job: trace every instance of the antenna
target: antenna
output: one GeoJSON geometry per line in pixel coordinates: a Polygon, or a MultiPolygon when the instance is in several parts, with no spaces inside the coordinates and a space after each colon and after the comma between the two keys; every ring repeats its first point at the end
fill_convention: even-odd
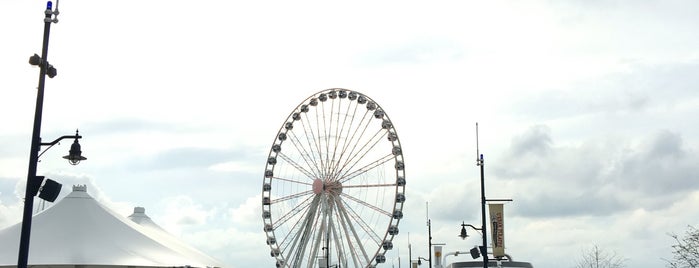
{"type": "Polygon", "coordinates": [[[478,122],[476,122],[476,136],[477,154],[477,166],[479,166],[483,164],[483,154],[482,156],[479,152],[479,146],[478,129],[478,122]]]}
{"type": "Polygon", "coordinates": [[[53,23],[58,23],[58,16],[60,13],[58,7],[59,9],[59,0],[56,0],[55,12],[54,10],[53,12],[54,16],[53,23]]]}
{"type": "Polygon", "coordinates": [[[429,227],[429,202],[426,202],[426,222],[429,227]]]}

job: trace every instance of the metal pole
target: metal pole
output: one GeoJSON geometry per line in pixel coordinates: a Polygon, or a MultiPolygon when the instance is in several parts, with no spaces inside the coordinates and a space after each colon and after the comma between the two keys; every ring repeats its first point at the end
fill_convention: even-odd
{"type": "Polygon", "coordinates": [[[485,193],[484,170],[484,161],[483,156],[481,153],[478,163],[480,167],[481,191],[481,195],[482,217],[482,240],[483,268],[488,268],[488,261],[487,242],[486,219],[486,200],[485,193]]]}
{"type": "MultiPolygon", "coordinates": [[[[329,260],[330,256],[329,252],[330,248],[329,247],[330,243],[330,239],[329,234],[330,236],[330,232],[329,228],[328,228],[326,236],[326,267],[330,268],[329,260]]],[[[328,220],[329,222],[329,219],[328,220]]]]}
{"type": "Polygon", "coordinates": [[[432,241],[431,230],[431,221],[432,220],[428,219],[428,233],[429,239],[428,244],[429,242],[429,261],[428,259],[429,264],[429,268],[433,268],[432,265],[432,246],[431,239],[432,241]]]}
{"type": "MultiPolygon", "coordinates": [[[[408,247],[409,249],[409,268],[413,268],[412,265],[412,251],[410,242],[409,243],[408,247]]],[[[408,234],[408,241],[410,241],[410,240],[409,237],[409,232],[408,234]]]]}
{"type": "Polygon", "coordinates": [[[29,249],[30,236],[32,220],[32,215],[34,196],[32,190],[33,183],[36,176],[38,160],[38,156],[41,144],[41,140],[40,136],[43,106],[45,78],[48,67],[48,63],[47,59],[50,29],[52,21],[52,4],[49,0],[45,12],[43,42],[40,68],[40,72],[33,129],[28,169],[27,182],[25,193],[23,215],[20,240],[18,260],[17,268],[27,268],[29,249]]]}

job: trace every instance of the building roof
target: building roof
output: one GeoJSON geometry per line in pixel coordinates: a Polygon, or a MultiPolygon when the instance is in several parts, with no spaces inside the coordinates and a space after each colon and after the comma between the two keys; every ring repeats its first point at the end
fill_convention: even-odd
{"type": "MultiPolygon", "coordinates": [[[[28,261],[29,266],[82,265],[92,266],[96,265],[150,267],[221,267],[220,262],[198,251],[167,233],[149,219],[143,208],[137,208],[130,219],[117,214],[94,199],[87,193],[86,186],[75,186],[70,194],[50,208],[33,216],[28,261]],[[137,224],[139,217],[144,225],[137,224]]],[[[0,267],[16,266],[17,262],[21,222],[0,231],[0,267]]]]}

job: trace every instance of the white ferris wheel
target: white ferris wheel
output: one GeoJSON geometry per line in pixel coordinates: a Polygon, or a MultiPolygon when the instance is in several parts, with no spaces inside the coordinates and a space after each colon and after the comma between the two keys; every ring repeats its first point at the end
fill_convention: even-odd
{"type": "Polygon", "coordinates": [[[402,210],[405,199],[405,179],[402,149],[394,126],[383,108],[367,96],[358,92],[345,89],[334,88],[321,91],[307,98],[289,114],[275,137],[267,159],[262,186],[262,216],[266,240],[277,267],[373,267],[386,261],[385,252],[393,248],[392,239],[399,233],[398,225],[403,216],[402,210]]]}

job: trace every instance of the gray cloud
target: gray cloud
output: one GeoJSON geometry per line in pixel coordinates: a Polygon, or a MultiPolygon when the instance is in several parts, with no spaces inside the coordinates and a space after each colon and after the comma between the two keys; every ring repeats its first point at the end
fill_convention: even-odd
{"type": "Polygon", "coordinates": [[[555,191],[539,193],[535,195],[521,194],[516,197],[517,203],[513,214],[529,217],[563,217],[584,215],[601,216],[605,216],[610,215],[620,210],[627,210],[630,206],[624,203],[615,196],[600,192],[582,190],[582,191],[575,193],[577,191],[567,191],[559,192],[555,191]]]}
{"type": "Polygon", "coordinates": [[[664,208],[683,198],[684,194],[699,189],[699,168],[694,164],[699,162],[699,155],[687,148],[679,134],[665,130],[657,132],[638,144],[628,141],[589,142],[576,146],[557,146],[552,142],[552,138],[544,126],[536,126],[529,129],[523,134],[515,137],[505,159],[495,170],[497,177],[513,183],[516,189],[514,199],[518,200],[517,213],[523,216],[534,217],[545,217],[557,215],[606,215],[624,210],[641,208],[649,210],[664,208]]]}
{"type": "Polygon", "coordinates": [[[699,158],[696,153],[684,148],[684,144],[680,135],[669,131],[661,131],[642,144],[640,148],[629,154],[620,161],[620,165],[616,171],[619,181],[619,186],[649,194],[680,194],[699,189],[699,167],[695,164],[699,162],[699,158]]]}
{"type": "Polygon", "coordinates": [[[537,126],[533,126],[523,134],[513,138],[511,148],[513,157],[525,157],[528,155],[535,157],[545,157],[550,152],[552,143],[551,130],[546,126],[541,125],[537,126]]]}

